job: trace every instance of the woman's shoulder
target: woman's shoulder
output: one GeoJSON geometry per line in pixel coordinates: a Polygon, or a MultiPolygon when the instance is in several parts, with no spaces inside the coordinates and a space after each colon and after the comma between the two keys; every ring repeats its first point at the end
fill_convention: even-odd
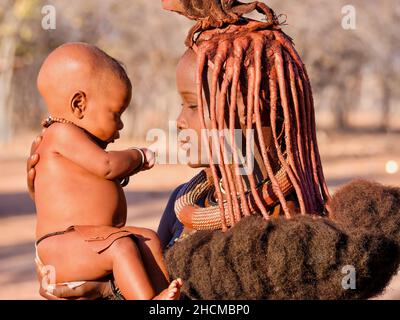
{"type": "Polygon", "coordinates": [[[170,200],[173,199],[175,200],[178,196],[179,193],[182,189],[184,187],[188,184],[186,183],[184,183],[180,185],[174,189],[170,196],[170,200]]]}
{"type": "Polygon", "coordinates": [[[174,207],[175,206],[175,202],[178,196],[179,192],[185,185],[186,184],[181,184],[173,190],[169,197],[168,201],[163,214],[162,217],[161,223],[167,223],[172,226],[176,219],[174,207]]]}

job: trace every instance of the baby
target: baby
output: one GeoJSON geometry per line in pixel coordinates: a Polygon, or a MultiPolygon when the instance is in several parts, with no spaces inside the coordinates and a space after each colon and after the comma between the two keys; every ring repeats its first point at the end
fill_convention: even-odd
{"type": "Polygon", "coordinates": [[[40,156],[35,183],[35,201],[37,212],[37,259],[41,264],[54,267],[56,282],[60,283],[96,280],[113,274],[117,285],[126,299],[179,299],[181,279],[168,283],[168,275],[162,258],[162,251],[158,237],[153,231],[135,227],[126,227],[127,204],[120,182],[140,171],[151,169],[154,165],[154,155],[150,150],[135,148],[123,151],[105,151],[107,145],[119,138],[119,132],[124,127],[120,117],[130,103],[132,90],[131,82],[121,64],[96,47],[82,43],[70,43],[62,46],[53,51],[45,61],[39,73],[37,84],[51,116],[44,124],[47,128],[37,152],[40,156]]]}

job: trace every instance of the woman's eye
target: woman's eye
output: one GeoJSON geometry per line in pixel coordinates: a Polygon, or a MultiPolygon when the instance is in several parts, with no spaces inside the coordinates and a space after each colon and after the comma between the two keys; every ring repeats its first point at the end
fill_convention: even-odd
{"type": "Polygon", "coordinates": [[[183,102],[182,104],[181,102],[181,106],[182,108],[195,109],[198,107],[197,104],[193,103],[193,104],[183,102]]]}

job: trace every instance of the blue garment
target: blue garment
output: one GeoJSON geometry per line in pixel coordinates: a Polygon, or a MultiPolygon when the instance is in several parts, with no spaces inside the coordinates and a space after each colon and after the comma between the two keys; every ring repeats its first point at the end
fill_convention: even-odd
{"type": "MultiPolygon", "coordinates": [[[[176,214],[174,208],[175,202],[178,194],[181,189],[185,184],[183,184],[174,190],[169,199],[166,207],[163,213],[158,229],[158,234],[160,238],[163,249],[164,250],[169,247],[173,245],[183,232],[184,228],[183,224],[177,219],[176,214]]],[[[204,199],[196,205],[204,206],[204,199]]]]}
{"type": "Polygon", "coordinates": [[[169,199],[160,221],[157,233],[158,233],[161,243],[163,250],[167,248],[172,245],[176,238],[180,236],[183,231],[184,227],[177,218],[175,212],[174,207],[177,195],[180,190],[184,185],[184,184],[174,190],[169,199]]]}

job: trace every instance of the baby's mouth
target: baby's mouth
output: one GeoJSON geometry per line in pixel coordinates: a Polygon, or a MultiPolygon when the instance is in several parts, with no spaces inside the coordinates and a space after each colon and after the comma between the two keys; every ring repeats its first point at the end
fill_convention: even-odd
{"type": "Polygon", "coordinates": [[[113,143],[120,138],[120,136],[119,132],[116,132],[113,137],[108,140],[107,143],[113,143]]]}

